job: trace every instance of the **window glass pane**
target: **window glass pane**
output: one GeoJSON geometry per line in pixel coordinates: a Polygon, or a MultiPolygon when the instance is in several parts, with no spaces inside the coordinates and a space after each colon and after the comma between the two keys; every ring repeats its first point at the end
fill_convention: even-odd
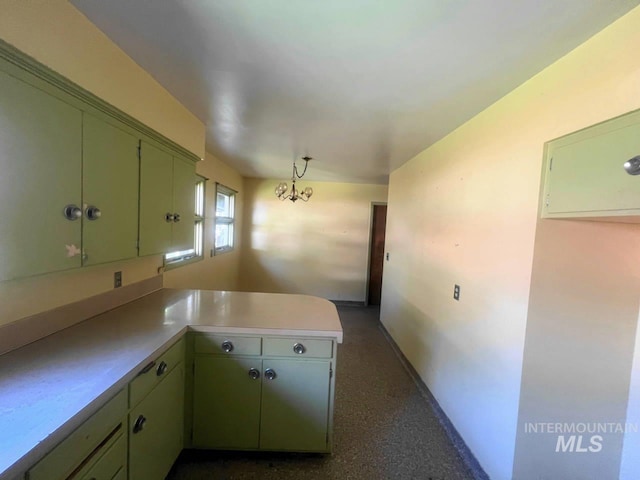
{"type": "Polygon", "coordinates": [[[215,239],[215,252],[224,252],[233,249],[234,239],[235,194],[236,192],[222,185],[217,184],[216,199],[215,239]]]}
{"type": "Polygon", "coordinates": [[[216,224],[215,231],[215,245],[217,249],[224,248],[228,248],[233,246],[233,234],[232,236],[233,228],[233,224],[216,224]]]}
{"type": "Polygon", "coordinates": [[[223,193],[217,192],[216,212],[216,216],[228,217],[231,216],[230,209],[230,197],[223,193]]]}

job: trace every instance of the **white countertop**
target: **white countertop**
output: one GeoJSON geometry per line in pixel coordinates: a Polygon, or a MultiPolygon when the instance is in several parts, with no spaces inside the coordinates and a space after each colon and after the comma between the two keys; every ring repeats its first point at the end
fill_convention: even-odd
{"type": "Polygon", "coordinates": [[[148,362],[163,352],[188,330],[234,333],[244,333],[327,337],[342,342],[342,328],[335,306],[329,301],[316,297],[301,295],[163,289],[81,323],[0,357],[0,480],[12,479],[26,470],[89,417],[105,402],[127,385],[148,362]]]}

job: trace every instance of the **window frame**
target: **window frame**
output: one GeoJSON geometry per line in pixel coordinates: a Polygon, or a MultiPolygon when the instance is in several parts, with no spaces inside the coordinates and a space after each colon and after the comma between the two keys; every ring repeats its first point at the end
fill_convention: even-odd
{"type": "Polygon", "coordinates": [[[195,174],[194,205],[194,244],[193,248],[180,252],[169,252],[163,255],[164,269],[168,270],[199,261],[204,259],[205,224],[206,222],[205,214],[206,196],[206,184],[208,179],[201,175],[195,174]],[[166,257],[173,257],[169,259],[166,257]]]}
{"type": "Polygon", "coordinates": [[[216,182],[216,198],[214,217],[213,248],[214,256],[233,251],[235,248],[235,240],[236,200],[236,196],[238,192],[220,183],[216,182]],[[227,225],[231,227],[230,240],[231,244],[219,247],[216,244],[217,237],[216,232],[216,227],[219,225],[227,225]],[[231,216],[218,216],[218,195],[221,194],[226,195],[230,201],[230,209],[231,216]]]}

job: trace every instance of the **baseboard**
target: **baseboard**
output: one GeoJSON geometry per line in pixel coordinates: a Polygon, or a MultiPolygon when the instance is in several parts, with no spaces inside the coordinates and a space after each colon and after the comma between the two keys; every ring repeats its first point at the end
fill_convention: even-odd
{"type": "Polygon", "coordinates": [[[446,434],[463,460],[466,465],[471,471],[475,480],[490,480],[490,479],[463,439],[426,385],[382,324],[380,323],[379,328],[390,345],[403,366],[415,383],[422,395],[430,406],[444,429],[446,434]]]}
{"type": "Polygon", "coordinates": [[[47,311],[26,317],[0,327],[0,355],[16,349],[81,322],[87,319],[115,308],[162,288],[162,275],[151,277],[151,278],[115,289],[47,311]]]}
{"type": "Polygon", "coordinates": [[[362,301],[356,301],[336,300],[329,300],[337,306],[346,307],[362,307],[366,304],[362,301]]]}

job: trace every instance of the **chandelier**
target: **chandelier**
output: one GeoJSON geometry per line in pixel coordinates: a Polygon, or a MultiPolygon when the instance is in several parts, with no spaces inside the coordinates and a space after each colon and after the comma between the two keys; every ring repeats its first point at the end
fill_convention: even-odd
{"type": "Polygon", "coordinates": [[[286,182],[280,182],[275,189],[275,193],[278,198],[283,201],[288,199],[294,202],[300,199],[307,202],[313,193],[313,189],[310,186],[301,191],[296,188],[296,178],[301,179],[307,171],[308,163],[313,157],[306,156],[301,159],[305,161],[304,169],[301,174],[299,174],[294,158],[293,165],[293,170],[291,179],[292,183],[290,192],[287,194],[288,187],[286,182]]]}

